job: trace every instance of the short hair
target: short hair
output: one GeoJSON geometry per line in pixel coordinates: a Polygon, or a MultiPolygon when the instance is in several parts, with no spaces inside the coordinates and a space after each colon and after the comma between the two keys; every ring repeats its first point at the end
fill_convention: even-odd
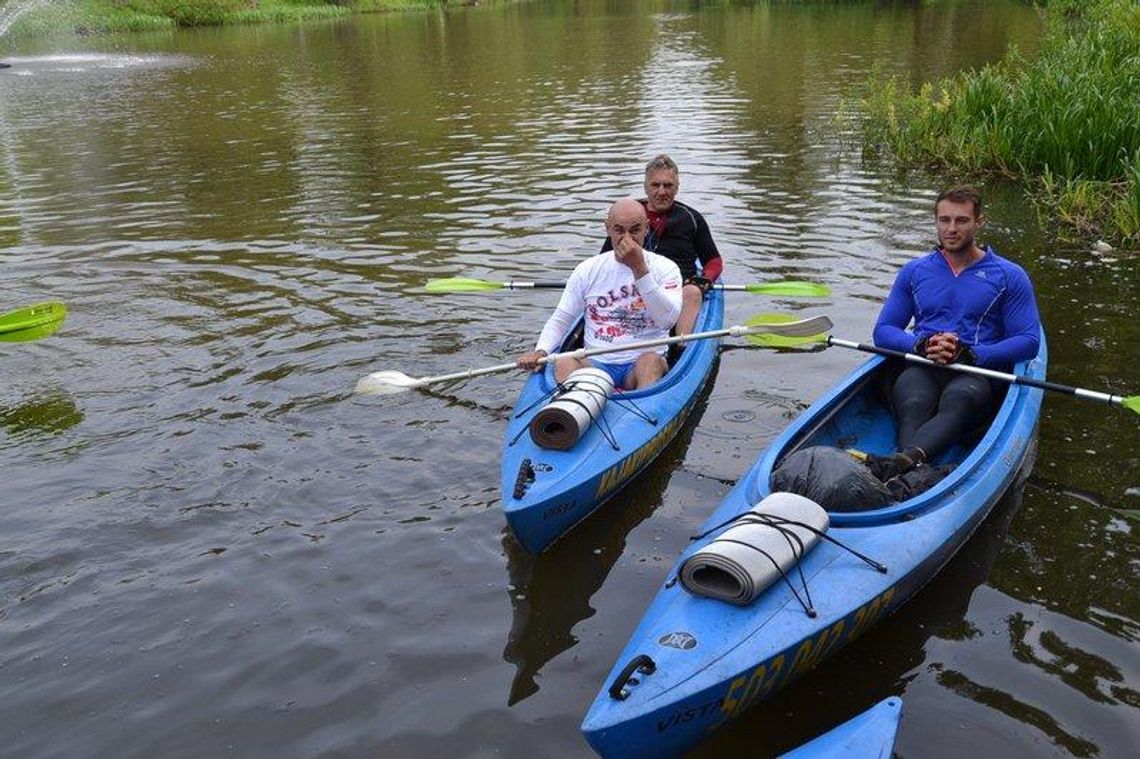
{"type": "Polygon", "coordinates": [[[662,153],[655,156],[646,164],[645,171],[646,178],[653,172],[664,169],[671,170],[674,174],[679,176],[679,170],[677,164],[666,154],[662,153]]]}
{"type": "Polygon", "coordinates": [[[935,205],[935,212],[937,215],[937,206],[944,200],[948,200],[955,203],[971,202],[973,206],[975,219],[981,216],[983,208],[981,194],[975,187],[968,185],[960,185],[942,191],[937,197],[935,205]]]}

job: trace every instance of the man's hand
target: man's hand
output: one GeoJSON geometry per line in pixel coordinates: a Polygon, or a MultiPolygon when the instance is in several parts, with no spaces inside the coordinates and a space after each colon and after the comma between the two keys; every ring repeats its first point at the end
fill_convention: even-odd
{"type": "Polygon", "coordinates": [[[959,340],[955,333],[937,333],[926,339],[926,358],[938,364],[950,364],[959,356],[959,340]]]}
{"type": "Polygon", "coordinates": [[[619,239],[614,247],[615,258],[620,263],[630,268],[636,280],[648,274],[648,266],[645,260],[644,252],[640,245],[630,234],[626,233],[619,239]]]}
{"type": "Polygon", "coordinates": [[[693,285],[697,287],[701,290],[702,295],[706,295],[713,287],[713,282],[705,277],[699,275],[690,278],[684,282],[687,285],[693,285]]]}
{"type": "Polygon", "coordinates": [[[536,350],[527,353],[518,358],[516,362],[520,368],[529,370],[533,372],[537,372],[541,370],[543,364],[538,363],[540,359],[549,355],[543,350],[536,350]]]}

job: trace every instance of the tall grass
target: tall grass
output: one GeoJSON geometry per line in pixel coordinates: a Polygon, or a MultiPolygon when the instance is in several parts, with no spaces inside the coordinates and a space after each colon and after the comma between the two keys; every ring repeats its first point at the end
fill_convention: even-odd
{"type": "Polygon", "coordinates": [[[73,0],[66,3],[51,3],[19,18],[11,29],[10,36],[14,38],[42,36],[64,32],[83,34],[114,32],[135,32],[185,27],[296,21],[340,17],[359,13],[468,4],[473,0],[73,0]]]}
{"type": "Polygon", "coordinates": [[[867,116],[865,138],[869,149],[885,149],[904,164],[926,165],[964,174],[995,172],[1023,179],[1041,206],[1083,234],[1102,236],[1133,247],[1140,242],[1140,4],[1130,0],[1065,0],[1049,5],[1044,44],[1038,55],[1029,61],[1013,48],[999,63],[924,85],[915,93],[896,78],[875,78],[863,101],[867,116]]]}

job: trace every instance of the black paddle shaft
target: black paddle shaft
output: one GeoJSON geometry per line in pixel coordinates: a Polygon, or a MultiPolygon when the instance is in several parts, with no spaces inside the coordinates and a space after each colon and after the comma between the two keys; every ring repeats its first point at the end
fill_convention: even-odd
{"type": "Polygon", "coordinates": [[[860,343],[843,340],[829,336],[827,341],[829,345],[851,348],[865,352],[895,358],[922,365],[935,367],[957,372],[974,374],[1011,383],[1078,396],[1101,400],[1111,404],[1120,404],[1123,399],[1111,395],[1023,376],[1001,372],[965,364],[939,364],[916,354],[860,343]]]}

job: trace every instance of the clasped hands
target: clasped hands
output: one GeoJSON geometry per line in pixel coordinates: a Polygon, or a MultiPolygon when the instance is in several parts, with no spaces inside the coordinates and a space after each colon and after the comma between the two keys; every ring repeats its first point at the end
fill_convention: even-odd
{"type": "Polygon", "coordinates": [[[955,333],[943,332],[929,336],[918,341],[915,346],[914,352],[938,364],[949,364],[957,362],[973,364],[975,359],[972,349],[967,345],[961,342],[955,333]]]}

